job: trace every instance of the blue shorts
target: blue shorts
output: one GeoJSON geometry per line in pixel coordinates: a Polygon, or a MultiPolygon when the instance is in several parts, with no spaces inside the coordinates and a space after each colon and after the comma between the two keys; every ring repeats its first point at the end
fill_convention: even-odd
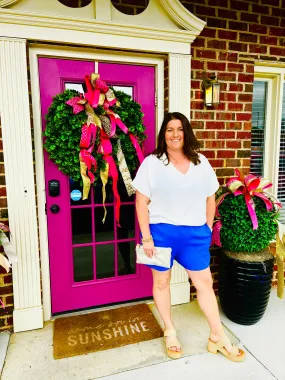
{"type": "MultiPolygon", "coordinates": [[[[184,226],[161,223],[157,224],[150,224],[150,230],[154,241],[154,245],[158,247],[172,247],[171,260],[171,268],[175,260],[187,270],[198,271],[208,268],[210,264],[210,254],[209,249],[211,241],[211,230],[207,224],[200,226],[184,226]]],[[[146,265],[151,268],[160,271],[165,271],[170,269],[164,267],[152,265],[146,265]]]]}

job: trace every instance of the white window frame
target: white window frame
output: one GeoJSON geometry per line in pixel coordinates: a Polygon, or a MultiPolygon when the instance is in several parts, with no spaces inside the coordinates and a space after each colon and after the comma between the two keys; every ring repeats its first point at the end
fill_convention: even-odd
{"type": "Polygon", "coordinates": [[[273,184],[272,188],[267,190],[277,197],[278,187],[279,158],[280,150],[281,125],[282,111],[283,90],[285,74],[285,67],[267,66],[257,65],[255,68],[255,80],[265,81],[268,83],[266,104],[265,125],[265,133],[264,137],[265,141],[264,148],[264,159],[263,163],[264,167],[264,177],[272,182],[273,184]]]}

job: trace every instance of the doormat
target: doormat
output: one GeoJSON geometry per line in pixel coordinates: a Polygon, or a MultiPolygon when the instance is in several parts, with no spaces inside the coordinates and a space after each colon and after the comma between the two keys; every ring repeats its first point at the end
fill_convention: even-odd
{"type": "Polygon", "coordinates": [[[98,312],[76,316],[59,318],[55,320],[54,324],[53,343],[54,348],[53,353],[55,359],[63,358],[85,354],[92,352],[100,351],[158,338],[163,336],[163,332],[146,303],[132,306],[119,308],[98,312]]]}

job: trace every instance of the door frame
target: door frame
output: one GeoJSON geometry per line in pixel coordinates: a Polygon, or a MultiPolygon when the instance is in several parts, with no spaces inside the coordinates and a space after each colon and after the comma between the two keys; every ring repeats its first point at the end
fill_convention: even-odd
{"type": "Polygon", "coordinates": [[[29,53],[31,84],[34,134],[36,179],[38,207],[39,233],[42,282],[43,307],[44,321],[51,320],[51,306],[50,273],[48,240],[47,217],[45,211],[46,197],[43,148],[42,121],[40,95],[38,64],[38,57],[46,57],[87,60],[94,60],[96,68],[96,61],[107,61],[151,66],[155,66],[155,84],[157,101],[156,114],[156,136],[163,119],[164,109],[164,66],[165,56],[149,56],[145,54],[130,54],[123,52],[115,52],[96,51],[95,53],[87,49],[80,49],[72,50],[69,48],[57,47],[59,48],[38,45],[30,48],[29,53]]]}

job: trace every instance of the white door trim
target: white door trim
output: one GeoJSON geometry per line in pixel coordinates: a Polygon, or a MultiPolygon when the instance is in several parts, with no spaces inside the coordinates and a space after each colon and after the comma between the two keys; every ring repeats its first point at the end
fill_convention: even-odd
{"type": "Polygon", "coordinates": [[[31,78],[32,101],[34,129],[35,158],[38,207],[40,250],[42,277],[42,285],[43,303],[44,321],[50,320],[51,316],[50,268],[49,263],[48,239],[47,220],[45,210],[46,199],[43,151],[42,128],[39,78],[38,67],[38,56],[53,57],[60,57],[85,60],[120,62],[154,66],[156,70],[156,87],[158,103],[156,113],[156,125],[160,126],[162,122],[164,110],[164,58],[159,56],[155,57],[150,57],[145,55],[108,52],[91,52],[90,50],[82,49],[71,50],[60,47],[59,48],[38,46],[30,47],[29,55],[31,78]]]}

